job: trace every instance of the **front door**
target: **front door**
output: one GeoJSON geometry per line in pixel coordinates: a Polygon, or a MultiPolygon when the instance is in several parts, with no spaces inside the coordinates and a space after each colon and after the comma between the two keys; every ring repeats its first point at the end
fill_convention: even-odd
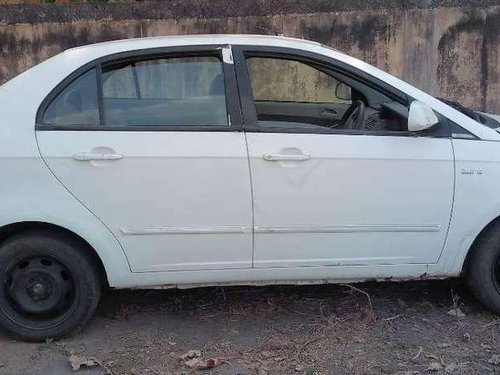
{"type": "Polygon", "coordinates": [[[37,138],[42,156],[54,174],[69,191],[114,233],[123,247],[133,272],[238,268],[252,267],[252,219],[249,171],[245,138],[240,129],[239,107],[232,61],[223,62],[222,50],[227,57],[230,48],[214,48],[209,49],[167,50],[163,53],[135,55],[103,62],[84,72],[66,86],[47,107],[37,127],[37,138]]]}
{"type": "Polygon", "coordinates": [[[243,51],[238,61],[238,77],[243,93],[254,105],[245,107],[247,145],[249,152],[254,204],[254,267],[334,266],[339,265],[386,265],[436,262],[444,245],[451,212],[454,178],[451,140],[437,129],[425,136],[415,137],[404,130],[406,125],[401,117],[406,107],[388,93],[382,92],[332,70],[330,75],[326,66],[316,67],[311,61],[283,53],[264,54],[257,51],[243,51]],[[335,111],[340,117],[328,119],[323,116],[326,110],[335,111]]]}

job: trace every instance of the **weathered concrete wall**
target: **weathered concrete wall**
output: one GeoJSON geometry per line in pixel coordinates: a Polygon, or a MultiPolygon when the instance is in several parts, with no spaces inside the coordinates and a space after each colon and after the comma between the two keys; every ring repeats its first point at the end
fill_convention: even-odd
{"type": "Polygon", "coordinates": [[[360,58],[394,74],[433,94],[453,99],[478,109],[500,112],[500,3],[489,1],[477,1],[471,6],[460,0],[458,6],[431,1],[410,2],[390,1],[388,5],[382,1],[355,1],[348,7],[341,8],[338,1],[317,1],[314,7],[304,5],[312,1],[301,2],[301,7],[295,9],[292,1],[259,2],[281,4],[283,9],[257,7],[257,2],[240,1],[214,1],[224,18],[215,18],[213,8],[203,6],[206,0],[192,0],[200,7],[187,6],[185,2],[177,2],[171,9],[164,2],[155,13],[151,4],[138,9],[136,5],[104,6],[39,7],[27,6],[17,8],[21,13],[12,12],[13,7],[0,8],[0,81],[2,82],[37,63],[67,48],[100,41],[134,37],[179,34],[214,33],[235,33],[280,34],[319,41],[360,58]],[[242,13],[244,7],[236,8],[234,3],[245,3],[249,8],[242,13]],[[18,23],[22,18],[37,23],[18,23]],[[34,13],[32,9],[42,9],[44,12],[34,13]],[[198,10],[199,16],[193,13],[193,9],[198,10]],[[181,3],[186,7],[178,9],[181,3]],[[371,8],[367,4],[374,3],[371,8]],[[228,6],[223,10],[224,3],[228,6]]]}

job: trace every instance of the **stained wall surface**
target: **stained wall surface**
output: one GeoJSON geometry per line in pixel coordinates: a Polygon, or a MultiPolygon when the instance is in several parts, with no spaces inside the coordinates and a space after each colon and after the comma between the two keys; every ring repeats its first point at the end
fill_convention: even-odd
{"type": "Polygon", "coordinates": [[[282,35],[315,40],[362,59],[406,80],[430,93],[455,100],[473,108],[500,113],[500,3],[493,1],[428,1],[414,2],[357,0],[348,5],[339,1],[314,1],[294,2],[287,0],[270,2],[238,0],[230,1],[186,0],[181,7],[178,2],[83,5],[20,5],[0,6],[0,84],[41,61],[67,48],[102,41],[126,38],[163,35],[210,33],[242,33],[282,35]]]}

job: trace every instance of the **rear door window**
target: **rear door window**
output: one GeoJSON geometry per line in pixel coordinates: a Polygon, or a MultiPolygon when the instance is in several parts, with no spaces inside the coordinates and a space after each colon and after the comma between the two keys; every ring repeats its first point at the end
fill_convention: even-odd
{"type": "Polygon", "coordinates": [[[159,58],[113,64],[103,67],[102,76],[102,94],[104,123],[108,126],[228,126],[228,119],[224,83],[223,66],[221,60],[215,56],[188,56],[184,57],[159,58]]]}

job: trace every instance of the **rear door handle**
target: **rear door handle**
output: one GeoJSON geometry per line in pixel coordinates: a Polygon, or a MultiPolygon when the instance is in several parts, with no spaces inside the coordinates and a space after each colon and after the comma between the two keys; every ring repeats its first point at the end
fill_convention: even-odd
{"type": "Polygon", "coordinates": [[[80,161],[102,160],[111,160],[109,161],[122,159],[124,156],[123,154],[111,153],[88,153],[82,152],[84,153],[77,153],[73,155],[73,159],[80,161]]]}
{"type": "Polygon", "coordinates": [[[311,156],[310,155],[300,154],[279,154],[267,153],[263,155],[263,159],[267,161],[305,161],[311,158],[311,156]]]}

